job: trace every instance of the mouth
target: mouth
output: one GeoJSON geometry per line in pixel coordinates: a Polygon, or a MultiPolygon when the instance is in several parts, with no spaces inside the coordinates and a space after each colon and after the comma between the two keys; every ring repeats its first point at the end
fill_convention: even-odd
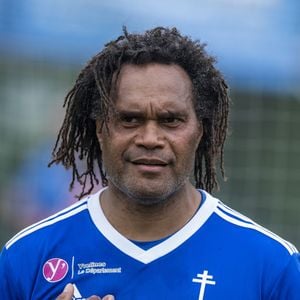
{"type": "Polygon", "coordinates": [[[163,160],[156,158],[139,158],[131,160],[131,163],[136,167],[139,172],[141,172],[145,174],[157,174],[163,171],[164,169],[168,164],[165,160],[163,160]]]}
{"type": "Polygon", "coordinates": [[[131,164],[132,163],[136,165],[156,166],[160,166],[162,167],[167,165],[169,164],[165,161],[157,158],[138,158],[136,159],[131,160],[131,164]]]}

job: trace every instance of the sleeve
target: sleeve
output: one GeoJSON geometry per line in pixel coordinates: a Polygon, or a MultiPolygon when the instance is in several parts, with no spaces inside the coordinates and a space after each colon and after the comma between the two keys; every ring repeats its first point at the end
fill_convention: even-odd
{"type": "Polygon", "coordinates": [[[291,258],[289,262],[281,274],[281,275],[275,284],[273,288],[271,293],[270,300],[300,300],[300,253],[296,253],[291,256],[291,258]]]}
{"type": "Polygon", "coordinates": [[[18,289],[16,285],[15,286],[15,281],[13,277],[16,271],[13,270],[9,262],[7,249],[4,247],[1,252],[0,255],[0,291],[1,299],[5,299],[16,300],[21,299],[18,294],[18,289]]]}

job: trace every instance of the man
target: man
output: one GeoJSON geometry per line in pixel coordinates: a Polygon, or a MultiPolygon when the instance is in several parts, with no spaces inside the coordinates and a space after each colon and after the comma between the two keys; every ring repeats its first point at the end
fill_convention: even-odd
{"type": "Polygon", "coordinates": [[[83,184],[81,198],[87,194],[86,183],[90,183],[91,189],[98,182],[96,164],[100,172],[102,184],[108,186],[95,194],[88,196],[72,206],[20,232],[6,244],[1,254],[0,289],[5,299],[84,299],[136,299],[269,299],[300,299],[300,271],[299,254],[294,246],[223,204],[209,194],[217,185],[217,164],[223,171],[223,148],[226,136],[229,100],[223,76],[214,68],[214,60],[205,52],[203,44],[181,35],[176,29],[156,28],[143,34],[129,34],[124,28],[124,35],[106,45],[81,72],[73,88],[65,98],[66,115],[54,149],[54,162],[73,169],[72,185],[76,179],[83,184]],[[77,170],[77,158],[86,160],[86,169],[82,174],[77,170]]]}

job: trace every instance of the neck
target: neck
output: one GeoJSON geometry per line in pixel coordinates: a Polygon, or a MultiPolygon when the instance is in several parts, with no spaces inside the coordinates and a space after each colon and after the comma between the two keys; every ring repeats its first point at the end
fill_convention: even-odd
{"type": "Polygon", "coordinates": [[[181,229],[190,219],[194,215],[200,204],[201,197],[198,191],[188,181],[166,201],[152,205],[143,205],[132,199],[110,185],[101,195],[100,202],[105,215],[109,222],[123,235],[129,239],[140,241],[148,241],[161,239],[170,235],[181,229]]]}

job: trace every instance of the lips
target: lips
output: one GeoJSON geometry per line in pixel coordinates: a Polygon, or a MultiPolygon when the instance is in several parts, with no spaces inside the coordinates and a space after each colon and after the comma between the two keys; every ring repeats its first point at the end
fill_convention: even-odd
{"type": "Polygon", "coordinates": [[[156,166],[165,166],[169,163],[164,160],[157,158],[149,158],[141,157],[143,158],[139,158],[133,159],[132,158],[131,163],[138,165],[156,166]]]}

